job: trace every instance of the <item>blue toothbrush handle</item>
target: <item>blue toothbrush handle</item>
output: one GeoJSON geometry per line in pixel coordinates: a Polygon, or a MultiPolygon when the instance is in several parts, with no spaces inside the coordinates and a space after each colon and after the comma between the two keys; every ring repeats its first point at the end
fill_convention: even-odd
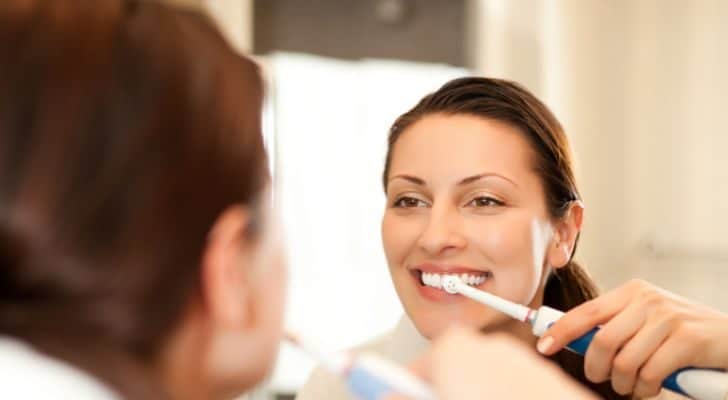
{"type": "Polygon", "coordinates": [[[588,347],[593,339],[595,334],[600,330],[597,326],[582,336],[569,343],[566,347],[569,350],[573,352],[581,355],[585,355],[588,347]]]}
{"type": "Polygon", "coordinates": [[[350,372],[347,381],[347,385],[350,391],[362,400],[376,400],[382,398],[384,395],[391,394],[393,391],[391,387],[380,379],[361,368],[355,367],[350,372]]]}
{"type": "MultiPolygon", "coordinates": [[[[694,399],[703,400],[711,400],[716,399],[725,400],[728,396],[728,374],[721,370],[687,367],[678,370],[669,375],[662,383],[662,387],[677,393],[694,399]],[[683,388],[681,385],[681,380],[684,386],[687,383],[696,388],[683,388]],[[685,379],[678,379],[682,374],[685,379]]],[[[600,329],[597,327],[567,345],[567,349],[577,354],[584,355],[595,335],[600,329]]]]}
{"type": "Polygon", "coordinates": [[[411,399],[426,400],[435,400],[436,396],[430,387],[426,383],[410,373],[409,371],[394,363],[375,354],[359,354],[346,375],[347,387],[359,400],[378,400],[389,394],[397,393],[411,399]]]}

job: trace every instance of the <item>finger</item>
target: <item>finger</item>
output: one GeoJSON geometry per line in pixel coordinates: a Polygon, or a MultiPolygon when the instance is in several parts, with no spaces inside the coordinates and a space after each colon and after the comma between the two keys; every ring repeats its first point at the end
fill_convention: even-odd
{"type": "Polygon", "coordinates": [[[595,327],[609,320],[626,306],[629,301],[629,294],[626,284],[599,297],[584,303],[570,310],[545,332],[538,345],[538,350],[545,355],[552,355],[560,350],[569,343],[583,335],[595,327]]]}
{"type": "Polygon", "coordinates": [[[678,369],[689,365],[692,359],[691,344],[677,338],[671,334],[659,347],[640,370],[634,392],[635,396],[640,397],[651,397],[657,395],[661,389],[662,383],[669,375],[678,369]]]}
{"type": "Polygon", "coordinates": [[[625,395],[634,392],[638,374],[641,367],[646,364],[650,358],[663,343],[670,334],[670,327],[665,319],[661,319],[654,321],[648,319],[641,329],[619,350],[613,361],[611,378],[612,380],[612,385],[616,392],[625,395]]]}
{"type": "Polygon", "coordinates": [[[398,394],[388,394],[378,399],[379,400],[412,400],[412,398],[408,397],[398,394]]]}
{"type": "Polygon", "coordinates": [[[596,333],[585,354],[584,369],[585,375],[590,381],[598,383],[603,382],[609,379],[611,373],[613,361],[617,353],[643,326],[646,319],[645,312],[639,305],[631,304],[602,326],[600,330],[596,333]]]}

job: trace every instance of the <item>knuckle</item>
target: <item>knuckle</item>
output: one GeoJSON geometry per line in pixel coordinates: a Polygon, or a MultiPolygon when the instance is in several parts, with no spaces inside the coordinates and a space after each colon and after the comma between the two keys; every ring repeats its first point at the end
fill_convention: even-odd
{"type": "Polygon", "coordinates": [[[588,302],[580,305],[581,311],[585,317],[590,320],[595,319],[599,317],[601,313],[601,307],[595,302],[588,302]]]}
{"type": "Polygon", "coordinates": [[[634,394],[634,398],[650,398],[658,395],[660,391],[660,385],[648,385],[643,383],[639,383],[636,387],[634,394]]]}
{"type": "Polygon", "coordinates": [[[633,291],[635,291],[639,292],[650,286],[650,284],[644,280],[642,279],[637,278],[633,278],[628,281],[625,286],[633,291]]]}
{"type": "Polygon", "coordinates": [[[680,338],[681,341],[685,343],[690,343],[693,348],[698,349],[704,348],[710,344],[711,336],[704,331],[687,322],[680,320],[676,325],[675,332],[675,336],[680,338]]]}
{"type": "Polygon", "coordinates": [[[631,376],[635,376],[637,371],[638,367],[635,362],[628,357],[620,355],[614,358],[613,367],[613,371],[620,375],[628,377],[631,376]]]}
{"type": "Polygon", "coordinates": [[[657,326],[663,327],[667,329],[672,332],[677,332],[681,324],[682,324],[681,317],[677,314],[669,310],[664,310],[652,313],[649,318],[654,320],[657,326]]]}
{"type": "Polygon", "coordinates": [[[646,290],[640,294],[640,299],[643,305],[654,313],[659,313],[664,312],[664,299],[658,294],[653,291],[646,290]]]}
{"type": "Polygon", "coordinates": [[[639,374],[639,379],[641,383],[644,388],[652,388],[659,387],[661,382],[660,378],[653,370],[646,368],[642,369],[639,374]]]}
{"type": "Polygon", "coordinates": [[[605,374],[604,374],[602,370],[596,366],[592,364],[586,364],[585,362],[584,373],[586,378],[590,381],[596,383],[600,383],[604,382],[610,378],[605,374]]]}
{"type": "Polygon", "coordinates": [[[595,335],[593,340],[590,345],[598,354],[602,355],[614,353],[617,349],[618,344],[616,340],[606,332],[602,330],[595,335]]]}
{"type": "Polygon", "coordinates": [[[628,387],[625,383],[615,380],[613,380],[613,384],[612,384],[614,391],[621,395],[626,395],[630,393],[632,389],[628,387]]]}

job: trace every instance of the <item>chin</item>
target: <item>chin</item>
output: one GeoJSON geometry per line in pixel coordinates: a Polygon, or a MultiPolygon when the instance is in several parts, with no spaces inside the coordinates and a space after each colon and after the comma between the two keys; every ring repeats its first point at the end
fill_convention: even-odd
{"type": "Polygon", "coordinates": [[[468,327],[477,330],[481,331],[485,330],[489,331],[498,329],[511,320],[509,317],[486,308],[477,311],[475,315],[472,314],[472,310],[464,310],[456,308],[452,308],[448,310],[417,309],[407,313],[421,335],[429,340],[435,339],[448,330],[451,326],[456,325],[468,327]]]}

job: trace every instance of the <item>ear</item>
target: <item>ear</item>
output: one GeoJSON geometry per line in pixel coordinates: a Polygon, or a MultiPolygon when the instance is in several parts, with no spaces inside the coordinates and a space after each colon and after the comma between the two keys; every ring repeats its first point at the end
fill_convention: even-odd
{"type": "Polygon", "coordinates": [[[574,201],[570,203],[569,208],[564,216],[558,220],[554,222],[554,234],[547,252],[547,257],[549,264],[554,268],[560,268],[566,266],[570,260],[573,253],[578,235],[581,230],[583,221],[584,206],[581,201],[574,201]]]}
{"type": "Polygon", "coordinates": [[[204,311],[214,324],[226,328],[244,327],[253,317],[251,310],[250,275],[246,273],[248,265],[252,262],[251,247],[246,233],[251,217],[249,209],[243,206],[231,206],[220,215],[211,230],[204,250],[201,262],[201,286],[204,311]]]}

